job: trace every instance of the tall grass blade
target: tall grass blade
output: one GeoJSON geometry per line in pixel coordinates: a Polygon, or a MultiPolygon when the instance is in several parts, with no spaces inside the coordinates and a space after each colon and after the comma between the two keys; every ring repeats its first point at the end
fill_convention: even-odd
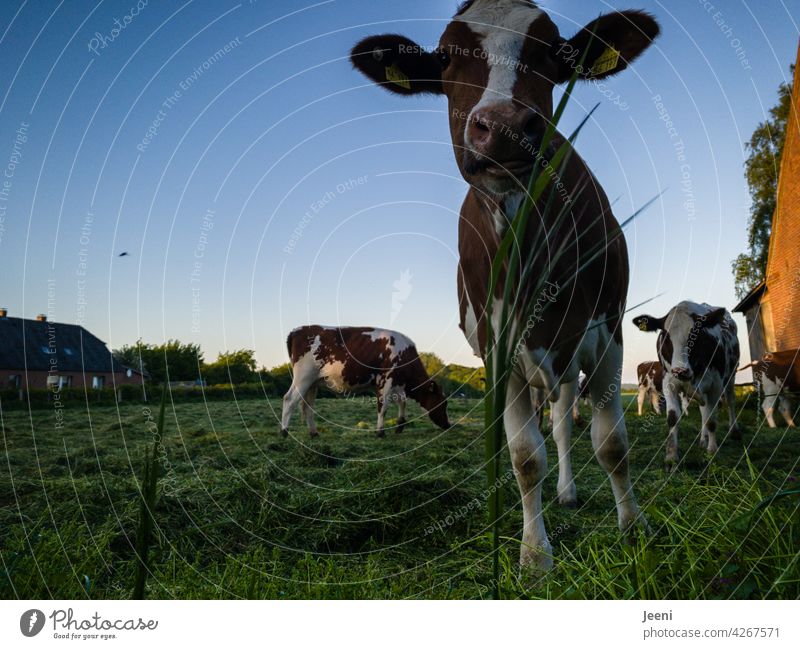
{"type": "Polygon", "coordinates": [[[147,577],[149,573],[149,566],[148,562],[153,536],[153,530],[155,525],[154,514],[158,496],[157,488],[158,484],[160,463],[160,454],[164,428],[166,404],[167,400],[167,384],[165,381],[163,389],[157,424],[157,428],[151,449],[146,446],[142,478],[140,484],[140,491],[141,495],[139,516],[136,535],[136,561],[134,585],[131,599],[144,599],[147,577]]]}

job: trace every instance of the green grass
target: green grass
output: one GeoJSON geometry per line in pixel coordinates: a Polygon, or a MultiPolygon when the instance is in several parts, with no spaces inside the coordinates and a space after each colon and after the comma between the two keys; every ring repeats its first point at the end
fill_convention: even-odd
{"type": "MultiPolygon", "coordinates": [[[[491,541],[487,531],[482,402],[473,400],[451,400],[451,419],[461,423],[448,433],[436,430],[415,406],[408,409],[412,423],[403,434],[374,437],[375,405],[366,400],[318,400],[320,439],[310,440],[298,415],[286,440],[277,435],[278,401],[253,400],[168,407],[146,596],[150,598],[483,598],[491,594],[491,541]]],[[[545,482],[546,520],[556,554],[556,569],[536,585],[518,583],[516,565],[522,516],[513,479],[504,493],[502,595],[506,597],[611,598],[800,597],[800,497],[789,495],[748,516],[760,501],[780,490],[799,487],[800,432],[758,428],[753,402],[743,407],[741,419],[746,428],[743,442],[724,441],[713,465],[697,446],[698,414],[682,424],[680,469],[670,476],[663,471],[664,419],[628,415],[632,472],[637,494],[655,533],[626,543],[619,537],[610,486],[592,454],[588,431],[575,433],[573,460],[581,507],[570,511],[553,503],[557,478],[554,443],[548,438],[550,474],[545,482]]],[[[137,564],[135,546],[140,507],[139,484],[146,450],[154,445],[142,405],[82,408],[70,403],[59,431],[52,411],[3,412],[0,475],[0,598],[128,598],[132,592],[137,564]]],[[[508,458],[503,459],[502,475],[508,475],[508,458]]]]}

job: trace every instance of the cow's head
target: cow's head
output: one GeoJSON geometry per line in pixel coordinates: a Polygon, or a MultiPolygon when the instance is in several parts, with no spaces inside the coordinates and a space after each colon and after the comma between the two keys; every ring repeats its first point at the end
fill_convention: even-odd
{"type": "Polygon", "coordinates": [[[659,332],[657,347],[659,355],[666,369],[675,377],[688,382],[701,377],[708,369],[720,340],[717,332],[711,331],[725,323],[727,314],[726,308],[716,308],[685,301],[675,306],[663,318],[657,318],[647,315],[642,315],[633,319],[633,323],[641,330],[647,332],[659,332]]]}
{"type": "Polygon", "coordinates": [[[659,25],[650,15],[639,11],[627,11],[601,15],[569,40],[563,39],[550,17],[531,0],[471,0],[463,4],[445,30],[435,51],[430,52],[404,36],[393,34],[372,36],[359,42],[350,53],[353,65],[369,78],[388,90],[403,95],[425,93],[442,94],[448,97],[450,128],[456,159],[462,174],[468,182],[482,190],[501,195],[524,190],[546,127],[553,117],[553,90],[555,85],[568,81],[576,70],[581,79],[599,80],[622,71],[649,46],[659,33],[659,25]]]}
{"type": "Polygon", "coordinates": [[[438,426],[443,429],[449,429],[451,425],[448,418],[447,409],[447,400],[440,386],[434,380],[428,380],[423,383],[414,389],[410,390],[410,396],[420,404],[427,412],[431,420],[438,426]]]}

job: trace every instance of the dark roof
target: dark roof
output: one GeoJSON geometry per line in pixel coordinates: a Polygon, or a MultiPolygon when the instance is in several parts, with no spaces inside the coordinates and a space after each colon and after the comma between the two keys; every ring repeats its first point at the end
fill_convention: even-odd
{"type": "Polygon", "coordinates": [[[105,372],[122,371],[126,368],[114,360],[105,343],[79,325],[50,322],[3,316],[0,320],[0,368],[8,370],[41,370],[48,371],[52,368],[59,373],[68,372],[105,372]]]}
{"type": "Polygon", "coordinates": [[[762,281],[749,292],[733,309],[734,312],[739,312],[743,313],[747,311],[758,302],[763,293],[766,288],[766,283],[762,281]]]}

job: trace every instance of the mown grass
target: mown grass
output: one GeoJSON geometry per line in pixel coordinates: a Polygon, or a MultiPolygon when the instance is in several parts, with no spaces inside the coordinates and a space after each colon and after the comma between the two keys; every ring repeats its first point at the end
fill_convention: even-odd
{"type": "MultiPolygon", "coordinates": [[[[287,440],[277,436],[278,402],[252,399],[237,403],[177,404],[168,408],[146,597],[153,598],[483,598],[491,594],[491,542],[487,530],[482,403],[475,400],[452,400],[449,412],[459,426],[446,433],[434,428],[418,409],[410,408],[411,426],[380,441],[373,434],[375,407],[369,400],[318,400],[320,439],[310,440],[298,416],[287,440]]],[[[575,433],[573,461],[581,506],[575,511],[546,502],[546,518],[556,554],[556,570],[538,583],[521,583],[516,572],[521,516],[514,478],[507,485],[502,522],[504,567],[500,591],[504,597],[557,598],[779,598],[800,597],[800,497],[789,495],[749,515],[763,498],[799,485],[800,432],[759,428],[753,403],[742,404],[743,442],[726,440],[712,465],[697,445],[697,412],[682,424],[683,463],[674,475],[663,472],[664,421],[660,418],[628,416],[632,472],[637,494],[655,532],[626,542],[618,533],[611,490],[592,453],[588,431],[575,433]]],[[[154,446],[142,404],[86,409],[70,403],[59,431],[52,411],[3,412],[0,481],[0,598],[125,598],[131,595],[136,567],[135,541],[140,509],[139,480],[146,449],[154,446]]],[[[555,447],[548,438],[550,470],[544,492],[547,499],[555,497],[556,476],[555,447]]],[[[501,475],[510,476],[506,457],[501,475]]]]}

